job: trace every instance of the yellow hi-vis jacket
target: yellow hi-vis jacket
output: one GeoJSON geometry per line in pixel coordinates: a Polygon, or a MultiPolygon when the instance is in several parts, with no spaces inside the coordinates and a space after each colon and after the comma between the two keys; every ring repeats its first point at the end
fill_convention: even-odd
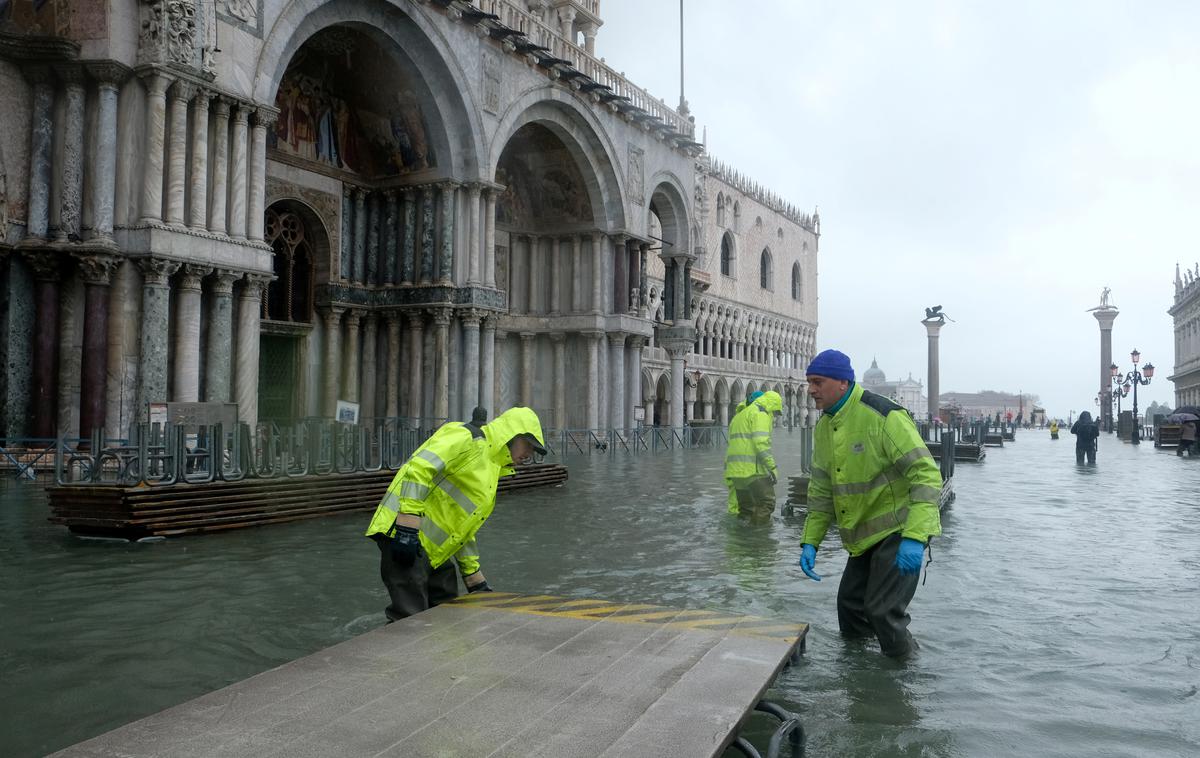
{"type": "Polygon", "coordinates": [[[773,414],[782,410],[782,399],[778,393],[770,390],[749,404],[730,421],[729,436],[724,477],[727,485],[733,486],[736,481],[756,477],[776,474],[776,466],[771,449],[771,431],[773,423],[773,414]]]}
{"type": "Polygon", "coordinates": [[[528,408],[516,407],[505,412],[481,428],[481,436],[477,436],[468,425],[456,422],[445,424],[415,452],[406,464],[397,472],[373,517],[366,533],[368,537],[377,534],[394,535],[397,513],[420,516],[419,538],[432,566],[436,568],[454,556],[464,577],[480,570],[475,534],[494,509],[498,478],[514,473],[507,444],[513,437],[525,433],[531,434],[544,446],[540,423],[535,413],[528,408]]]}
{"type": "Polygon", "coordinates": [[[897,532],[924,543],[941,532],[938,505],[942,483],[940,472],[909,414],[900,406],[855,384],[845,403],[833,414],[823,413],[814,430],[814,450],[802,542],[818,547],[832,522],[838,525],[843,545],[852,556],[858,556],[889,535],[897,532]]]}

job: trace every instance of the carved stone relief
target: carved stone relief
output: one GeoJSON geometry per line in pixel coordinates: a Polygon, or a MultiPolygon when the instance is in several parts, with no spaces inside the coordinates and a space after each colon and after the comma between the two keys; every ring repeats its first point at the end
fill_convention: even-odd
{"type": "Polygon", "coordinates": [[[642,204],[645,200],[644,183],[644,151],[630,144],[628,154],[627,184],[631,202],[642,204]]]}
{"type": "Polygon", "coordinates": [[[489,54],[485,54],[482,61],[482,70],[483,80],[482,84],[483,96],[483,110],[493,114],[498,114],[500,109],[500,92],[501,86],[500,63],[496,56],[489,54]]]}
{"type": "Polygon", "coordinates": [[[226,22],[237,26],[260,38],[262,37],[263,19],[263,5],[262,0],[217,0],[217,17],[226,22]]]}

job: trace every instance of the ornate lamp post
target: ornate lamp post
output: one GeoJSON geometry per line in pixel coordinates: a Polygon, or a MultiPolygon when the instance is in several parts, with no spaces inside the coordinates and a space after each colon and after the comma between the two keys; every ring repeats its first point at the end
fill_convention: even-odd
{"type": "Polygon", "coordinates": [[[1131,444],[1140,444],[1140,428],[1137,419],[1138,415],[1137,392],[1138,385],[1149,385],[1155,371],[1152,363],[1147,362],[1139,372],[1138,365],[1140,358],[1140,352],[1135,349],[1131,352],[1131,360],[1133,364],[1133,370],[1126,373],[1123,378],[1119,373],[1119,368],[1114,365],[1110,368],[1114,371],[1113,380],[1116,384],[1132,385],[1133,391],[1133,427],[1130,440],[1131,444]]]}
{"type": "MultiPolygon", "coordinates": [[[[1129,394],[1130,384],[1124,380],[1120,373],[1118,365],[1114,363],[1110,365],[1112,387],[1109,393],[1110,399],[1110,407],[1112,402],[1116,402],[1116,413],[1114,418],[1119,420],[1121,411],[1121,399],[1129,394]]],[[[1109,430],[1110,432],[1115,431],[1115,424],[1114,428],[1109,430]]]]}

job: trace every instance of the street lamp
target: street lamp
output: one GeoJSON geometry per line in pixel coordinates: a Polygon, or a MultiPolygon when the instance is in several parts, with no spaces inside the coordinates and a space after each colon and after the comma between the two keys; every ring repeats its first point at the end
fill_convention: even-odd
{"type": "Polygon", "coordinates": [[[1138,365],[1141,355],[1135,348],[1130,355],[1134,370],[1126,373],[1123,378],[1119,372],[1119,368],[1114,363],[1110,368],[1113,372],[1113,380],[1116,385],[1132,385],[1133,391],[1133,427],[1130,440],[1131,444],[1140,444],[1140,430],[1138,422],[1137,389],[1139,385],[1149,385],[1155,371],[1152,363],[1147,362],[1139,372],[1138,365]]]}
{"type": "MultiPolygon", "coordinates": [[[[1119,422],[1121,411],[1121,399],[1129,394],[1130,384],[1124,380],[1120,373],[1118,365],[1114,363],[1110,365],[1111,378],[1111,388],[1109,392],[1110,404],[1115,401],[1116,407],[1116,413],[1114,418],[1119,422]]],[[[1107,431],[1111,432],[1116,431],[1112,424],[1112,420],[1110,418],[1110,427],[1107,431]]]]}

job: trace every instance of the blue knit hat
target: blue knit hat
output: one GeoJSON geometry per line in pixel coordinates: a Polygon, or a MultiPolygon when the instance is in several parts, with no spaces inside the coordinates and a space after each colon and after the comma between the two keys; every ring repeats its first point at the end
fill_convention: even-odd
{"type": "Polygon", "coordinates": [[[816,356],[808,366],[806,370],[806,375],[816,375],[839,380],[854,381],[854,371],[851,365],[849,357],[840,351],[830,349],[823,351],[816,356]]]}

